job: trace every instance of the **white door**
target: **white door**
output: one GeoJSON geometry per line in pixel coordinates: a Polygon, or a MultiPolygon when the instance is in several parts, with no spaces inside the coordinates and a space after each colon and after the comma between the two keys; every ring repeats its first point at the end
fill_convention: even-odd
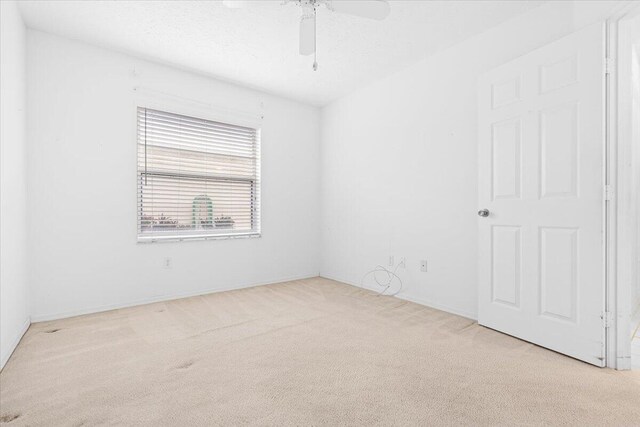
{"type": "Polygon", "coordinates": [[[479,209],[489,211],[488,217],[478,211],[479,241],[479,307],[478,319],[480,324],[599,366],[605,366],[605,331],[602,318],[604,306],[604,267],[603,211],[604,188],[603,175],[604,131],[604,27],[598,24],[579,31],[484,74],[479,83],[479,209]]]}

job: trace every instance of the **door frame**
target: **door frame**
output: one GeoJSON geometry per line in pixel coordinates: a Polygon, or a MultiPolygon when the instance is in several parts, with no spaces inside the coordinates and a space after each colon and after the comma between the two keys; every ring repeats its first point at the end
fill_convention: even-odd
{"type": "Polygon", "coordinates": [[[604,172],[605,194],[604,201],[605,227],[604,231],[605,249],[605,312],[602,317],[605,324],[606,366],[613,369],[626,370],[631,368],[630,348],[631,306],[629,301],[632,283],[628,280],[629,274],[634,267],[633,260],[618,255],[625,251],[630,243],[628,233],[631,218],[640,195],[633,193],[629,177],[629,168],[623,161],[625,154],[630,152],[632,144],[631,123],[626,116],[630,99],[625,83],[631,80],[630,70],[626,61],[619,53],[630,46],[628,30],[624,25],[625,21],[640,14],[640,6],[631,0],[622,2],[605,21],[605,64],[606,68],[605,85],[605,159],[604,172]]]}

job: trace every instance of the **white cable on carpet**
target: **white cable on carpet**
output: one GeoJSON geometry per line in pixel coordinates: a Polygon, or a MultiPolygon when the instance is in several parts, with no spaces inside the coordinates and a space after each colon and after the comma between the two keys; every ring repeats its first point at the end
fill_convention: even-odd
{"type": "Polygon", "coordinates": [[[403,284],[401,279],[396,272],[401,265],[404,265],[404,260],[395,266],[393,270],[388,269],[380,265],[378,265],[373,269],[364,274],[361,280],[361,287],[364,288],[364,282],[367,277],[373,274],[374,280],[378,286],[384,287],[385,288],[376,295],[380,296],[383,295],[391,286],[394,280],[397,280],[399,284],[399,288],[395,292],[391,294],[385,294],[388,296],[394,296],[398,294],[402,289],[403,284]],[[379,272],[386,274],[386,280],[382,281],[379,280],[377,274],[379,272]]]}

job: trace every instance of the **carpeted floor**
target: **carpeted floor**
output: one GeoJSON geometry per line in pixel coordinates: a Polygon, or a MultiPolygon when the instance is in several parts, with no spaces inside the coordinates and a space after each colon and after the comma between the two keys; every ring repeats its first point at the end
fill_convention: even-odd
{"type": "Polygon", "coordinates": [[[11,425],[64,426],[93,425],[333,425],[640,425],[640,373],[600,369],[482,327],[467,319],[324,279],[317,278],[195,297],[32,325],[0,376],[0,417],[11,425]]]}

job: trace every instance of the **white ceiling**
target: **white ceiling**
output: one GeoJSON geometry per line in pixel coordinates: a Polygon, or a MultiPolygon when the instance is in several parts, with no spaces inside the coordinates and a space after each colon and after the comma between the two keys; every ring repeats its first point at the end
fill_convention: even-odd
{"type": "Polygon", "coordinates": [[[312,70],[313,58],[298,55],[298,28],[301,11],[297,5],[265,0],[252,2],[251,6],[241,9],[228,9],[219,1],[86,1],[24,1],[19,4],[27,26],[48,32],[153,59],[315,105],[324,105],[368,83],[540,5],[543,1],[391,1],[391,15],[382,22],[333,13],[323,8],[318,12],[318,72],[312,70]]]}

